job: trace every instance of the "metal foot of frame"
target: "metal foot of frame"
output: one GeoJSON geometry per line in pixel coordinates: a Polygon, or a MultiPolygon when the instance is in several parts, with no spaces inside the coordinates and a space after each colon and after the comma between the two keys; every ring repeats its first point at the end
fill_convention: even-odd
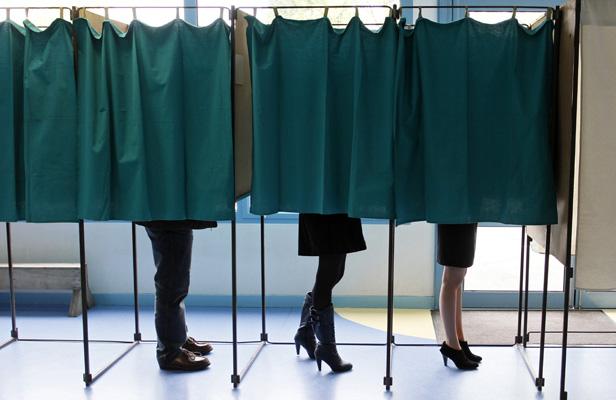
{"type": "Polygon", "coordinates": [[[91,374],[84,374],[84,381],[88,387],[90,385],[102,376],[108,371],[137,346],[140,342],[135,342],[130,344],[127,349],[106,366],[104,367],[98,372],[93,375],[91,374]]]}
{"type": "Polygon", "coordinates": [[[536,378],[535,381],[535,385],[540,392],[545,385],[545,379],[543,378],[536,378]]]}
{"type": "Polygon", "coordinates": [[[560,399],[561,400],[567,400],[568,396],[567,392],[566,391],[562,393],[561,392],[560,399]]]}
{"type": "Polygon", "coordinates": [[[236,387],[240,384],[242,378],[244,378],[250,369],[257,359],[263,348],[266,346],[267,342],[261,340],[258,347],[254,352],[250,359],[239,375],[231,375],[233,386],[236,387]],[[233,380],[236,379],[236,381],[233,380]]]}
{"type": "Polygon", "coordinates": [[[524,343],[523,342],[523,337],[521,336],[515,336],[515,342],[513,343],[518,344],[524,343]]]}
{"type": "Polygon", "coordinates": [[[13,343],[18,341],[14,338],[13,338],[1,344],[0,345],[0,349],[1,349],[8,346],[13,343]]]}
{"type": "Polygon", "coordinates": [[[518,350],[532,379],[536,386],[538,379],[538,378],[531,361],[528,356],[526,349],[522,344],[519,344],[515,346],[518,350]]]}
{"type": "Polygon", "coordinates": [[[142,337],[141,333],[135,333],[134,336],[134,341],[136,342],[140,342],[142,341],[142,337]]]}
{"type": "Polygon", "coordinates": [[[391,390],[390,389],[393,384],[393,378],[391,377],[384,377],[383,383],[385,386],[387,391],[391,390]]]}
{"type": "Polygon", "coordinates": [[[11,338],[16,339],[20,338],[19,337],[18,333],[18,329],[16,328],[17,329],[12,329],[11,332],[11,338]]]}
{"type": "Polygon", "coordinates": [[[260,336],[260,340],[264,342],[268,342],[269,338],[268,340],[268,334],[266,333],[261,333],[260,336]]]}

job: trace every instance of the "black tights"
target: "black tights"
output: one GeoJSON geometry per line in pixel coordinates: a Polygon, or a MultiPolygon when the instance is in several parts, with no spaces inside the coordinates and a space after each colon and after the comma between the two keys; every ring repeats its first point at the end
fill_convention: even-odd
{"type": "Polygon", "coordinates": [[[336,254],[332,255],[323,255],[319,256],[319,263],[313,290],[312,288],[313,305],[316,309],[321,310],[327,308],[332,302],[332,291],[335,286],[342,278],[344,274],[346,254],[336,254]]]}

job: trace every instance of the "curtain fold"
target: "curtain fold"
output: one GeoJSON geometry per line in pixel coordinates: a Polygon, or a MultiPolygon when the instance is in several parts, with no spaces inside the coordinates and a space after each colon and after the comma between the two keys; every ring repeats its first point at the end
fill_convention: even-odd
{"type": "Polygon", "coordinates": [[[74,57],[71,34],[72,30],[71,23],[57,18],[47,29],[41,31],[28,21],[24,21],[25,33],[23,83],[23,107],[25,194],[25,211],[24,219],[31,222],[71,222],[77,220],[77,125],[76,88],[74,70],[74,57]]]}
{"type": "Polygon", "coordinates": [[[25,200],[24,180],[25,176],[23,156],[23,65],[25,38],[25,30],[10,21],[0,22],[0,78],[0,149],[0,221],[16,221],[24,218],[25,200]]]}
{"type": "Polygon", "coordinates": [[[251,211],[256,214],[269,214],[281,211],[327,214],[344,213],[357,217],[394,218],[393,185],[393,148],[395,85],[394,79],[398,34],[394,20],[388,18],[378,33],[372,32],[355,16],[344,30],[333,29],[327,18],[305,21],[287,20],[279,16],[268,26],[249,16],[247,33],[253,90],[253,172],[251,211]]]}
{"type": "Polygon", "coordinates": [[[230,86],[230,54],[229,29],[221,19],[207,27],[198,28],[177,19],[161,27],[151,27],[134,20],[126,33],[121,33],[110,21],[105,21],[100,35],[91,28],[87,20],[79,19],[74,22],[78,46],[78,66],[80,158],[80,187],[79,194],[80,216],[93,220],[227,220],[233,218],[234,191],[233,182],[230,86]]]}
{"type": "Polygon", "coordinates": [[[396,139],[396,214],[398,223],[424,220],[428,222],[454,224],[478,222],[497,222],[509,224],[540,225],[557,222],[550,130],[552,95],[552,23],[547,23],[533,31],[522,28],[514,18],[497,24],[485,24],[468,18],[447,24],[440,24],[422,18],[417,21],[413,32],[401,30],[398,82],[399,90],[396,139]]]}

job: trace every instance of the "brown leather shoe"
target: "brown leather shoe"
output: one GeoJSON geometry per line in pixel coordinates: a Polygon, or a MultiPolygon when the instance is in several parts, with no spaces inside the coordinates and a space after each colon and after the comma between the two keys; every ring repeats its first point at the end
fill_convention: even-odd
{"type": "Polygon", "coordinates": [[[196,371],[205,369],[209,367],[210,362],[207,358],[193,353],[187,350],[182,348],[180,353],[172,360],[168,363],[164,365],[160,365],[160,368],[164,370],[192,371],[196,371]]]}
{"type": "Polygon", "coordinates": [[[209,343],[203,342],[198,341],[191,337],[188,337],[187,342],[181,347],[187,350],[196,354],[202,355],[206,355],[212,352],[213,348],[209,343]]]}

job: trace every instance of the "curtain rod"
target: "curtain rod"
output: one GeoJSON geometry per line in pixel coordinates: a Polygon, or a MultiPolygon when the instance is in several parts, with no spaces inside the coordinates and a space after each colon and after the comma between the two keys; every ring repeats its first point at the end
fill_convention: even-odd
{"type": "Polygon", "coordinates": [[[230,6],[98,6],[92,5],[94,6],[89,6],[77,7],[77,9],[105,9],[103,8],[112,9],[171,9],[178,9],[176,8],[185,9],[223,9],[230,10],[230,6]]]}
{"type": "Polygon", "coordinates": [[[18,6],[12,7],[1,7],[0,5],[0,9],[5,10],[6,20],[10,20],[11,10],[25,10],[25,14],[27,19],[29,16],[29,10],[55,10],[59,11],[61,19],[64,19],[64,10],[68,11],[70,16],[71,8],[69,7],[60,6],[52,7],[39,7],[41,6],[29,7],[18,6]]]}
{"type": "Polygon", "coordinates": [[[402,6],[398,9],[422,9],[420,8],[429,9],[519,9],[517,10],[531,9],[529,10],[536,9],[542,10],[555,9],[550,6],[542,6],[520,5],[470,5],[466,6],[462,5],[436,5],[432,6],[426,5],[428,6],[402,6]]]}

